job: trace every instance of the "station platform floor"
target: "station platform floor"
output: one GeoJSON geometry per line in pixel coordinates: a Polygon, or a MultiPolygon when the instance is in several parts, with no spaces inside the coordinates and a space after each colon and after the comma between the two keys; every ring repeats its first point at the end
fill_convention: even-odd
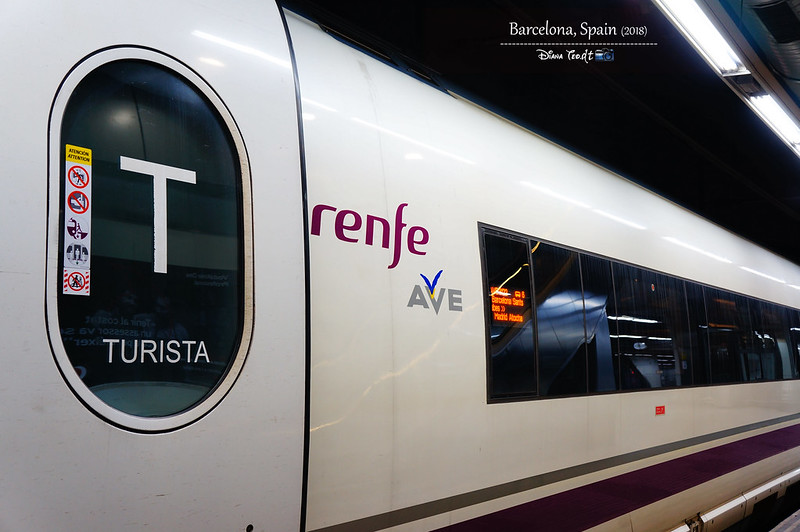
{"type": "Polygon", "coordinates": [[[771,532],[800,532],[800,510],[796,511],[790,516],[783,521],[777,526],[772,529],[771,532]]]}

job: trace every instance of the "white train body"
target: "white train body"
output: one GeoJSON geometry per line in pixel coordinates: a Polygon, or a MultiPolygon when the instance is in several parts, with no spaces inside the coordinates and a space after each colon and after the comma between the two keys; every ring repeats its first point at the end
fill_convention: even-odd
{"type": "MultiPolygon", "coordinates": [[[[457,98],[434,89],[334,39],[309,22],[268,3],[246,2],[218,7],[189,2],[120,4],[111,11],[104,2],[65,5],[30,1],[9,6],[2,42],[4,122],[0,131],[7,169],[2,214],[7,230],[0,262],[5,368],[1,377],[0,530],[107,529],[250,530],[427,530],[445,527],[730,443],[796,426],[800,381],[795,379],[506,401],[489,400],[487,373],[487,305],[481,231],[495,228],[791,308],[800,309],[800,268],[589,162],[457,98]],[[179,73],[208,97],[232,132],[242,165],[240,347],[222,376],[197,405],[145,417],[116,408],[67,370],[80,342],[100,339],[104,365],[129,357],[128,366],[162,363],[182,347],[140,337],[135,358],[114,349],[134,343],[68,329],[60,304],[74,304],[61,286],[62,160],[61,120],[72,91],[93,68],[122,58],[150,62],[179,73]]],[[[800,467],[800,453],[793,447],[598,524],[610,530],[666,530],[800,467]]],[[[203,351],[187,349],[188,362],[203,363],[203,351]]],[[[197,347],[217,329],[185,341],[197,347]]],[[[146,167],[153,177],[155,198],[158,167],[146,167]]],[[[91,229],[102,239],[97,216],[91,229]]],[[[182,237],[170,232],[171,246],[182,237]]]]}

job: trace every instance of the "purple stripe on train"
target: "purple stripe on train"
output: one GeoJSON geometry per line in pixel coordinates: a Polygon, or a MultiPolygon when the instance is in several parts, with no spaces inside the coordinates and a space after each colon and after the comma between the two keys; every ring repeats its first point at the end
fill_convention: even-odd
{"type": "Polygon", "coordinates": [[[721,476],[793,448],[800,445],[800,424],[713,448],[567,491],[440,529],[450,532],[482,532],[489,530],[555,531],[560,532],[584,530],[618,517],[721,476]]]}

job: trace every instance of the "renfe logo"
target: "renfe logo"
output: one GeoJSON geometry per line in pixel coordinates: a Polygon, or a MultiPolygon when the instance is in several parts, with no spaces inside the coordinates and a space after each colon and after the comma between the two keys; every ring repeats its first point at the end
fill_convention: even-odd
{"type": "MultiPolygon", "coordinates": [[[[370,247],[374,244],[376,233],[380,234],[381,247],[389,249],[391,238],[392,228],[389,220],[373,215],[366,215],[366,221],[358,212],[351,210],[342,210],[337,212],[337,208],[323,204],[318,204],[312,209],[311,234],[319,236],[322,229],[322,219],[324,210],[336,213],[333,224],[336,237],[343,242],[358,243],[361,235],[362,226],[364,231],[364,243],[370,247]]],[[[407,224],[403,222],[403,209],[409,205],[404,202],[397,207],[394,218],[393,259],[387,269],[393,269],[399,263],[403,245],[403,230],[407,224]]],[[[418,255],[425,255],[426,251],[420,251],[419,247],[423,246],[429,242],[429,231],[422,226],[411,226],[406,237],[406,247],[410,253],[418,255]]]]}

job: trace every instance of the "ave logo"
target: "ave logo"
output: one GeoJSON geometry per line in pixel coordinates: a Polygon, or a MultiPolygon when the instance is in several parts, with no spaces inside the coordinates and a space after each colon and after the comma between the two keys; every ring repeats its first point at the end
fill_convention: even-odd
{"type": "Polygon", "coordinates": [[[425,285],[424,289],[420,284],[413,287],[407,307],[412,308],[418,306],[428,309],[433,309],[437,315],[442,308],[446,299],[447,301],[447,310],[454,312],[459,312],[463,311],[461,290],[441,287],[437,289],[443,270],[439,270],[432,281],[423,274],[419,274],[425,285]]]}

